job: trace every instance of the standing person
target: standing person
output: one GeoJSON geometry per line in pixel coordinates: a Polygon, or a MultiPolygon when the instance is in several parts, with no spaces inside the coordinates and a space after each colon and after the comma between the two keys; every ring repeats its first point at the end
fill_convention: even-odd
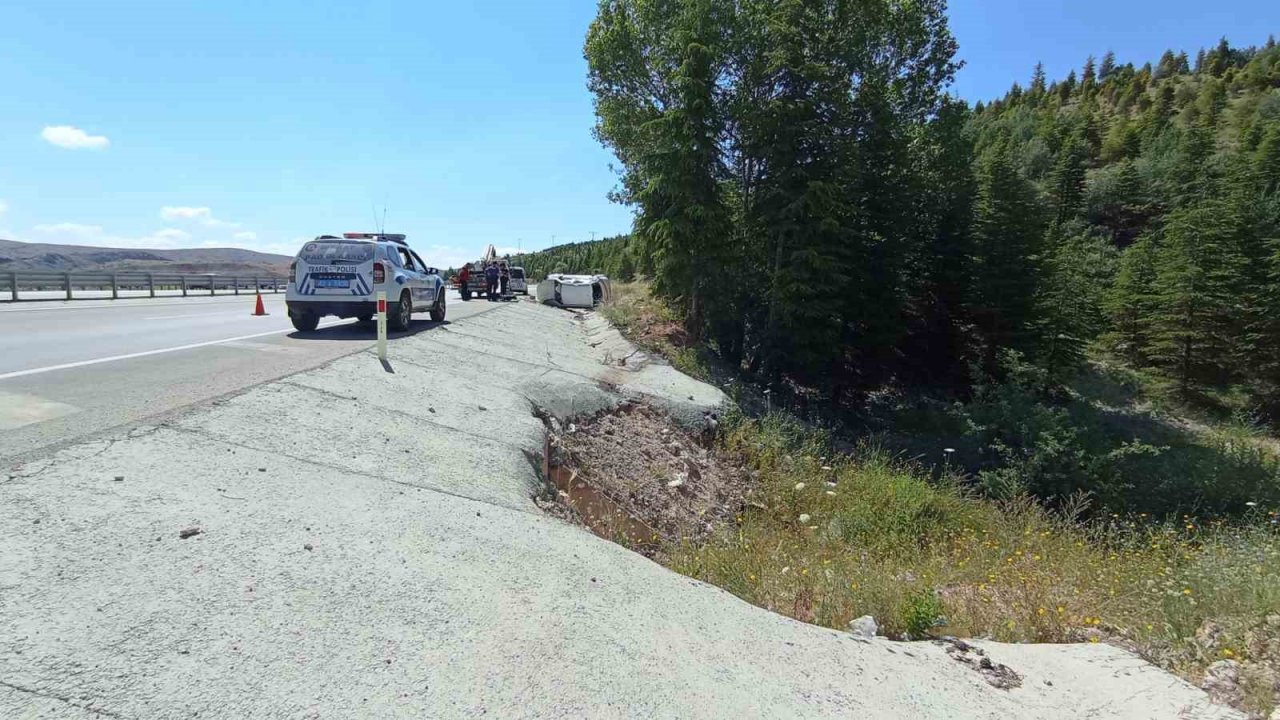
{"type": "Polygon", "coordinates": [[[509,268],[505,263],[501,266],[500,273],[500,293],[503,298],[507,297],[510,278],[509,268]]]}
{"type": "Polygon", "coordinates": [[[460,294],[463,299],[468,299],[470,294],[467,286],[470,279],[470,273],[469,266],[464,264],[461,268],[458,274],[458,282],[460,294]]]}
{"type": "Polygon", "coordinates": [[[500,275],[496,262],[491,262],[485,270],[488,300],[492,302],[497,300],[497,293],[500,275]]]}

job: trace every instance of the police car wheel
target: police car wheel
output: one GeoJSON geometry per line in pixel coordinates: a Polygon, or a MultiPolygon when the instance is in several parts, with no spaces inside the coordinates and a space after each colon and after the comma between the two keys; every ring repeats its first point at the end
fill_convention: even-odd
{"type": "Polygon", "coordinates": [[[398,331],[403,331],[408,329],[411,323],[412,309],[412,301],[409,293],[406,291],[402,295],[394,313],[389,316],[389,323],[392,329],[398,331]]]}
{"type": "Polygon", "coordinates": [[[296,330],[304,332],[310,332],[316,330],[320,319],[315,313],[308,312],[302,313],[290,313],[290,319],[296,330]]]}
{"type": "Polygon", "coordinates": [[[443,289],[438,295],[437,302],[430,312],[431,319],[436,322],[441,322],[445,320],[446,314],[446,299],[443,289]]]}

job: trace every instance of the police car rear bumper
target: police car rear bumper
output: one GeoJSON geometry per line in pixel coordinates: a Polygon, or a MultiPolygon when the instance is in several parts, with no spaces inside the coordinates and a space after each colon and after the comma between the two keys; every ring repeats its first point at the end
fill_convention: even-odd
{"type": "Polygon", "coordinates": [[[288,300],[286,304],[290,315],[313,314],[319,316],[336,316],[342,318],[351,318],[376,314],[376,301],[344,301],[322,300],[288,300]]]}

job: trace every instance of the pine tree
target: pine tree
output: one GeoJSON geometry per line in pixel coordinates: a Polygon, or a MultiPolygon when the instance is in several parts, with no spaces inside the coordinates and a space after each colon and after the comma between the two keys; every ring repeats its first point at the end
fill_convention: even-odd
{"type": "Polygon", "coordinates": [[[1208,72],[1215,77],[1221,77],[1224,75],[1231,63],[1231,49],[1225,37],[1220,40],[1218,46],[1207,56],[1208,66],[1208,72]]]}
{"type": "Polygon", "coordinates": [[[1076,90],[1078,83],[1076,72],[1072,70],[1065,81],[1060,84],[1058,92],[1060,100],[1064,104],[1069,101],[1070,97],[1076,90]]]}
{"type": "Polygon", "coordinates": [[[1122,253],[1114,282],[1105,299],[1104,304],[1113,330],[1103,338],[1114,350],[1129,361],[1140,366],[1147,364],[1149,344],[1148,326],[1156,305],[1155,295],[1157,276],[1156,264],[1157,244],[1152,236],[1144,236],[1122,253]]]}
{"type": "Polygon", "coordinates": [[[1099,70],[1099,80],[1104,82],[1112,76],[1116,69],[1116,57],[1113,51],[1108,50],[1104,55],[1099,70]]]}
{"type": "Polygon", "coordinates": [[[1186,74],[1190,73],[1189,59],[1186,52],[1182,51],[1177,56],[1174,68],[1175,74],[1186,74]]]}
{"type": "Polygon", "coordinates": [[[980,160],[977,174],[978,188],[974,217],[975,265],[971,310],[984,341],[984,358],[986,371],[995,373],[1000,352],[1006,348],[1029,352],[1032,348],[1038,281],[1040,277],[1040,254],[1043,229],[1034,188],[1019,173],[1009,143],[1003,140],[980,160]]]}
{"type": "Polygon", "coordinates": [[[1034,68],[1033,75],[1030,87],[1030,92],[1038,97],[1044,95],[1046,88],[1045,84],[1046,80],[1045,70],[1042,62],[1038,62],[1034,68]]]}
{"type": "Polygon", "coordinates": [[[1204,48],[1201,48],[1197,54],[1194,67],[1194,73],[1199,74],[1206,71],[1206,52],[1204,48]]]}
{"type": "Polygon", "coordinates": [[[1039,300],[1035,361],[1056,381],[1064,381],[1084,364],[1086,344],[1100,332],[1104,325],[1105,292],[1114,269],[1116,251],[1106,236],[1089,232],[1082,223],[1073,223],[1067,226],[1056,226],[1049,234],[1057,239],[1044,267],[1046,274],[1039,300]]]}
{"type": "Polygon", "coordinates": [[[1160,80],[1170,77],[1176,74],[1177,70],[1177,59],[1172,50],[1166,50],[1162,56],[1156,68],[1153,79],[1160,80]]]}
{"type": "Polygon", "coordinates": [[[1259,190],[1262,195],[1272,198],[1280,196],[1280,122],[1271,126],[1265,132],[1255,151],[1254,163],[1259,183],[1259,190]]]}
{"type": "Polygon", "coordinates": [[[1086,98],[1091,97],[1095,89],[1097,76],[1096,73],[1094,56],[1090,55],[1087,59],[1083,69],[1081,85],[1081,95],[1086,98]]]}
{"type": "Polygon", "coordinates": [[[1054,219],[1055,226],[1063,226],[1074,218],[1079,212],[1084,191],[1087,150],[1082,133],[1076,132],[1071,135],[1060,150],[1051,178],[1051,192],[1056,205],[1054,219]]]}
{"type": "Polygon", "coordinates": [[[1153,312],[1149,319],[1150,344],[1147,351],[1153,362],[1167,371],[1177,382],[1182,395],[1188,398],[1192,390],[1203,384],[1224,382],[1229,376],[1235,339],[1231,335],[1232,329],[1238,326],[1239,258],[1233,254],[1235,226],[1230,205],[1217,198],[1209,198],[1169,214],[1156,259],[1156,287],[1153,312]]]}

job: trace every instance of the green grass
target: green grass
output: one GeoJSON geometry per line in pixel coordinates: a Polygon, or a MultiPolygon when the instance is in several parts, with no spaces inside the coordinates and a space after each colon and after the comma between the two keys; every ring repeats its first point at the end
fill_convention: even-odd
{"type": "Polygon", "coordinates": [[[890,636],[920,638],[932,632],[1013,642],[1115,642],[1193,680],[1213,661],[1230,657],[1245,663],[1244,682],[1255,711],[1270,711],[1266,672],[1280,671],[1280,660],[1259,644],[1267,617],[1280,613],[1280,540],[1273,512],[1259,510],[1238,521],[1157,520],[1147,515],[1109,516],[1084,524],[1068,515],[1050,512],[1025,496],[1001,502],[976,497],[951,478],[940,483],[868,446],[847,457],[833,457],[827,435],[776,414],[759,420],[735,419],[724,438],[726,452],[741,458],[761,478],[746,509],[708,543],[677,542],[665,549],[666,561],[679,572],[723,587],[750,602],[807,622],[837,628],[862,615],[872,615],[890,636]],[[1210,620],[1222,628],[1221,641],[1212,648],[1201,647],[1192,638],[1210,620]]]}
{"type": "MultiPolygon", "coordinates": [[[[968,404],[905,395],[867,419],[871,428],[853,453],[835,454],[831,435],[782,413],[725,418],[722,450],[753,471],[758,479],[742,512],[705,542],[673,541],[658,558],[681,573],[725,588],[747,601],[806,622],[842,629],[855,617],[873,615],[883,632],[900,639],[945,634],[1019,642],[1112,642],[1196,683],[1208,665],[1223,658],[1241,661],[1246,710],[1267,714],[1277,703],[1280,651],[1280,446],[1242,412],[1237,396],[1227,392],[1191,409],[1161,379],[1097,359],[1063,391],[1046,385],[1035,369],[1013,360],[1007,381],[981,389],[968,404]],[[1212,627],[1219,639],[1207,644],[1195,638],[1212,627]]],[[[710,365],[701,351],[670,340],[678,319],[640,284],[620,284],[604,313],[637,344],[668,357],[676,367],[705,380],[710,365]]]]}

